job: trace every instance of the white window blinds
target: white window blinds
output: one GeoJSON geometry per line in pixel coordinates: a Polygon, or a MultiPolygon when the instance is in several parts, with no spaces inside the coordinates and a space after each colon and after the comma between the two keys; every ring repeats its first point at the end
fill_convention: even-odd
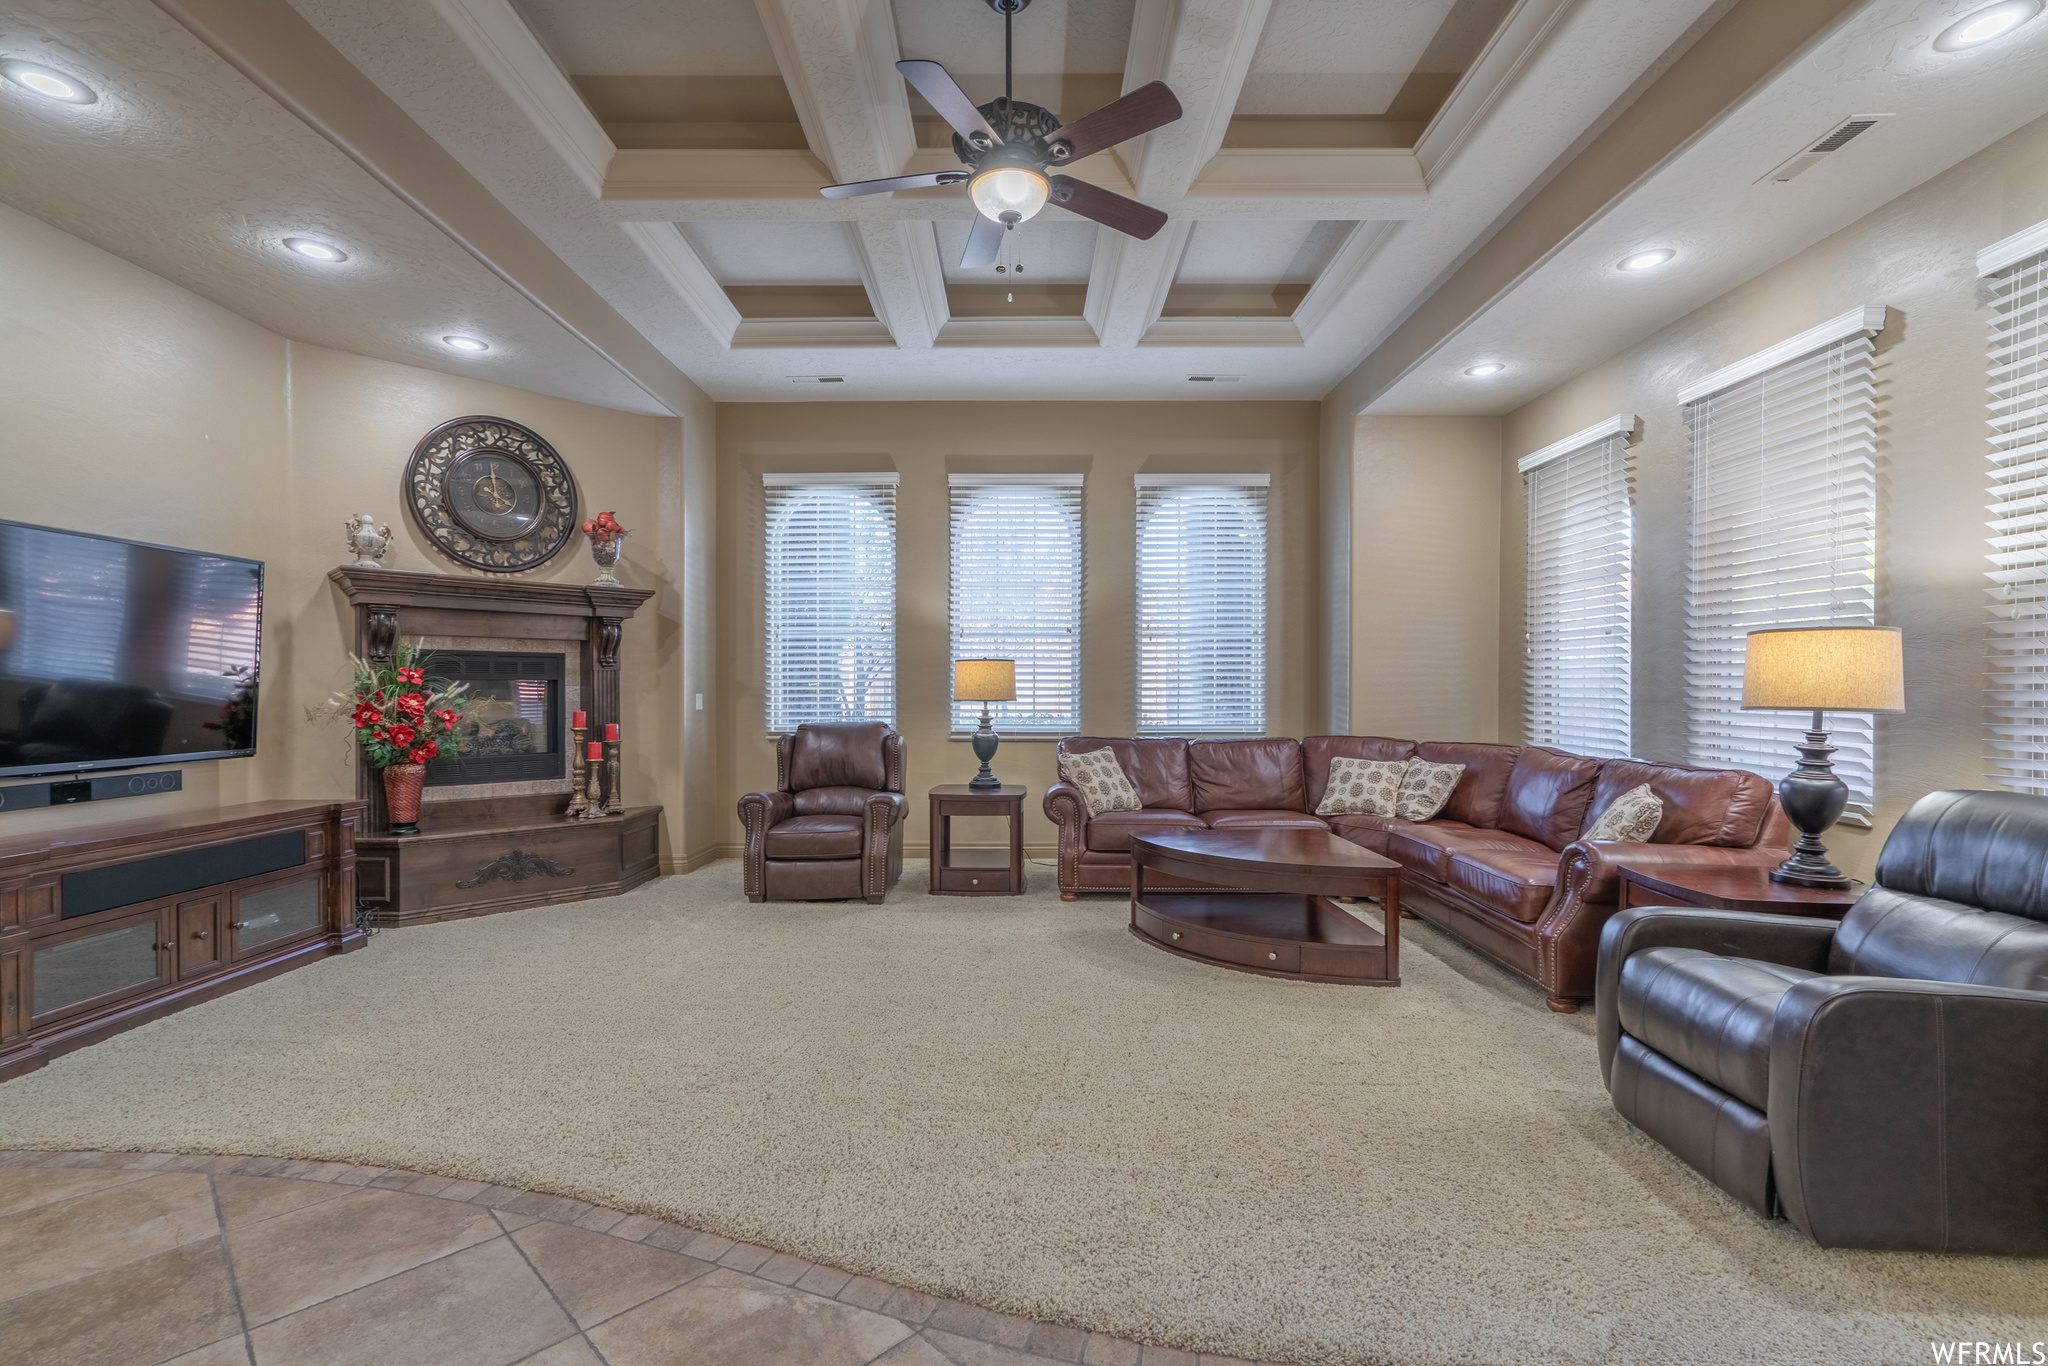
{"type": "Polygon", "coordinates": [[[1529,742],[1602,757],[1626,757],[1631,751],[1632,524],[1629,437],[1635,426],[1634,415],[1620,415],[1521,460],[1526,483],[1527,537],[1524,734],[1529,742]]]}
{"type": "Polygon", "coordinates": [[[1137,733],[1142,734],[1261,734],[1265,731],[1266,619],[1266,475],[1239,476],[1137,476],[1136,594],[1137,618],[1137,733]]]}
{"type": "MultiPolygon", "coordinates": [[[[1083,594],[1083,475],[949,475],[951,511],[951,659],[992,658],[1015,660],[1016,701],[988,703],[997,730],[1009,734],[1071,734],[1080,730],[1080,631],[1083,594]]],[[[982,702],[954,700],[950,727],[955,734],[977,730],[982,702]]]]}
{"type": "MultiPolygon", "coordinates": [[[[1810,722],[1810,714],[1740,709],[1747,633],[1767,626],[1875,624],[1875,445],[1871,334],[1882,328],[1882,308],[1861,309],[1710,377],[1680,394],[1690,441],[1690,576],[1687,615],[1687,706],[1690,759],[1700,765],[1744,768],[1775,780],[1797,762],[1793,747],[1810,722]]],[[[1850,788],[1848,819],[1868,822],[1875,792],[1874,726],[1868,713],[1829,714],[1836,771],[1850,788]]]]}
{"type": "Polygon", "coordinates": [[[895,516],[897,475],[891,473],[848,475],[765,475],[766,720],[770,731],[788,731],[805,722],[895,721],[895,516]]]}
{"type": "Polygon", "coordinates": [[[1989,361],[1991,446],[1989,548],[1992,571],[1988,724],[1990,779],[2011,790],[2048,795],[2048,223],[1985,251],[1979,266],[1990,278],[1993,308],[1989,361]],[[2003,259],[2030,247],[2035,249],[2017,260],[2003,259]]]}

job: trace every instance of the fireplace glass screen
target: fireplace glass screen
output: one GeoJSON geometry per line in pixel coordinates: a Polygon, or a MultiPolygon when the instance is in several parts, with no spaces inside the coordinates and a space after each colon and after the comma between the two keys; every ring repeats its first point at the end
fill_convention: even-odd
{"type": "Polygon", "coordinates": [[[557,779],[566,775],[562,706],[563,656],[506,652],[441,652],[429,654],[425,667],[430,677],[468,684],[459,756],[431,762],[427,767],[426,785],[441,786],[557,779]]]}

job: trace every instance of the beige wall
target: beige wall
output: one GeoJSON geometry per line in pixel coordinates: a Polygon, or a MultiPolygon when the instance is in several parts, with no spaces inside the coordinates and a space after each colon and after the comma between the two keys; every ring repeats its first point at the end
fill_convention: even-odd
{"type": "Polygon", "coordinates": [[[1515,459],[1620,411],[1643,417],[1642,440],[1635,450],[1636,522],[1634,725],[1636,753],[1652,759],[1682,760],[1687,452],[1675,392],[1703,375],[1864,303],[1891,309],[1876,355],[1880,441],[1879,621],[1904,629],[1908,711],[1880,721],[1878,814],[1874,830],[1840,829],[1828,839],[1845,871],[1868,877],[1884,834],[1909,802],[1935,788],[1988,786],[1983,756],[1986,427],[1986,290],[1976,277],[1975,252],[2048,216],[2048,119],[2030,125],[1854,224],[1507,416],[1499,477],[1504,505],[1500,590],[1501,728],[1519,734],[1524,563],[1522,482],[1515,459]]]}
{"type": "MultiPolygon", "coordinates": [[[[0,468],[9,518],[259,558],[266,562],[264,681],[256,758],[186,765],[183,794],[5,816],[0,836],[249,800],[354,795],[345,732],[309,726],[303,710],[343,684],[352,629],[346,602],[325,577],[345,557],[341,525],[350,513],[371,512],[396,532],[387,568],[465,573],[434,553],[402,511],[399,482],[410,451],[426,430],[450,418],[485,412],[531,425],[555,446],[577,476],[585,510],[613,508],[635,533],[618,572],[625,583],[657,592],[626,630],[622,695],[628,797],[665,804],[664,857],[692,852],[687,791],[679,755],[709,752],[708,723],[686,708],[684,678],[709,674],[710,614],[687,620],[678,567],[709,533],[710,405],[694,421],[639,416],[288,341],[14,209],[0,207],[0,290],[8,300],[8,325],[0,334],[0,468]],[[685,500],[692,488],[707,501],[691,509],[685,500]]],[[[596,573],[581,536],[535,578],[582,583],[596,573]]]]}
{"type": "Polygon", "coordinates": [[[1350,545],[1344,572],[1349,581],[1348,732],[1418,739],[1496,739],[1500,661],[1498,625],[1501,431],[1498,419],[1450,417],[1358,417],[1326,434],[1349,473],[1350,545]]]}
{"type": "MultiPolygon", "coordinates": [[[[1307,403],[809,403],[721,405],[718,414],[722,694],[729,760],[725,836],[735,848],[741,834],[732,803],[741,792],[774,787],[774,740],[765,729],[761,474],[771,472],[894,470],[899,473],[897,725],[907,741],[912,817],[906,843],[921,855],[929,842],[924,794],[934,784],[966,781],[976,769],[968,743],[949,739],[948,472],[1085,472],[1086,591],[1083,630],[1083,732],[1129,735],[1135,709],[1133,576],[1136,473],[1270,472],[1268,730],[1279,735],[1313,732],[1319,719],[1316,583],[1318,409],[1307,403]]],[[[1051,850],[1054,833],[1038,801],[1056,775],[1050,741],[1004,740],[995,767],[1006,781],[1028,784],[1026,841],[1040,856],[1051,850]]]]}

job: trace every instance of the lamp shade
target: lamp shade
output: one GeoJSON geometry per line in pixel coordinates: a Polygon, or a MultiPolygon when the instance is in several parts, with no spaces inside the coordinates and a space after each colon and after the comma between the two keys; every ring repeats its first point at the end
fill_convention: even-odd
{"type": "Polygon", "coordinates": [[[1799,627],[1755,631],[1748,634],[1742,698],[1744,709],[1880,712],[1904,709],[1901,638],[1898,628],[1868,627],[1799,627]]]}
{"type": "Polygon", "coordinates": [[[977,701],[1009,701],[1015,699],[1015,662],[1007,659],[962,659],[955,662],[954,698],[958,700],[977,701]]]}

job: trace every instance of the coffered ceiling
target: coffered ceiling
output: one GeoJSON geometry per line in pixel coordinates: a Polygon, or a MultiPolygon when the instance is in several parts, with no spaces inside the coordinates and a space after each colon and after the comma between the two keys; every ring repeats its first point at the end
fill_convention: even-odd
{"type": "Polygon", "coordinates": [[[0,88],[0,197],[296,337],[622,406],[671,411],[699,386],[717,400],[805,398],[789,376],[842,375],[830,398],[1324,396],[1378,411],[1501,411],[1974,151],[2048,108],[2039,34],[2021,33],[1996,60],[1941,61],[1927,47],[1966,0],[1036,0],[1016,19],[1016,94],[1072,120],[1154,79],[1176,91],[1182,119],[1067,168],[1072,175],[1166,211],[1167,228],[1141,243],[1052,205],[1012,234],[997,270],[958,265],[973,212],[959,187],[826,201],[823,184],[956,167],[950,130],[893,70],[902,56],[939,60],[978,102],[1001,94],[1003,25],[984,0],[278,0],[18,0],[0,20],[0,54],[70,62],[110,96],[87,118],[0,88]],[[1891,154],[1852,158],[1764,194],[1752,182],[1809,128],[1880,103],[1891,154]],[[1686,244],[1676,268],[1642,288],[1618,289],[1605,258],[1653,236],[1686,244]],[[310,273],[278,255],[275,238],[316,228],[350,249],[353,272],[310,273]],[[1478,352],[1530,356],[1490,388],[1462,377],[1478,352]],[[494,338],[483,357],[445,355],[441,328],[494,338]],[[1192,374],[1241,376],[1222,393],[1192,374]]]}

